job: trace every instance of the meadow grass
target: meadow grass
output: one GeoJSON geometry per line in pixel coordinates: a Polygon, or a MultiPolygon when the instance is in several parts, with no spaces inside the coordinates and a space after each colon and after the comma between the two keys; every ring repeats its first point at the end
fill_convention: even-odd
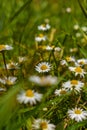
{"type": "Polygon", "coordinates": [[[1,59],[0,66],[0,130],[87,130],[87,67],[87,6],[87,0],[59,0],[15,0],[11,1],[5,0],[0,2],[0,61],[1,59]]]}

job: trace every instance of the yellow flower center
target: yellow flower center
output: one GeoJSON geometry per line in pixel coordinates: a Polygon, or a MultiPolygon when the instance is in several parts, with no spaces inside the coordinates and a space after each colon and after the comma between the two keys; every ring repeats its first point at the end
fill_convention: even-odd
{"type": "Polygon", "coordinates": [[[82,68],[80,67],[76,67],[75,72],[82,73],[82,68]]]}
{"type": "Polygon", "coordinates": [[[69,61],[71,60],[71,57],[66,57],[66,60],[69,61]]]}
{"type": "Polygon", "coordinates": [[[40,125],[42,130],[47,129],[47,123],[45,122],[41,122],[41,124],[40,125]]]}
{"type": "Polygon", "coordinates": [[[13,82],[9,80],[7,80],[6,83],[8,85],[13,85],[13,82]]]}
{"type": "Polygon", "coordinates": [[[41,67],[41,70],[45,70],[48,69],[47,65],[43,64],[41,67]]]}
{"type": "Polygon", "coordinates": [[[12,62],[9,66],[11,68],[15,68],[15,66],[12,62]]]}
{"type": "Polygon", "coordinates": [[[84,61],[80,61],[79,65],[80,64],[83,65],[84,63],[84,61]]]}
{"type": "Polygon", "coordinates": [[[1,52],[4,48],[5,50],[5,45],[0,45],[0,50],[1,52]]]}
{"type": "Polygon", "coordinates": [[[77,114],[81,114],[82,112],[82,111],[78,109],[74,111],[76,115],[77,114]]]}
{"type": "Polygon", "coordinates": [[[61,90],[60,93],[61,94],[66,94],[66,91],[65,90],[61,90]]]}
{"type": "Polygon", "coordinates": [[[26,96],[29,97],[33,97],[34,95],[33,91],[29,89],[29,90],[26,91],[26,96]]]}
{"type": "Polygon", "coordinates": [[[46,27],[46,24],[42,24],[43,27],[46,27]]]}
{"type": "Polygon", "coordinates": [[[78,81],[76,80],[71,80],[71,84],[76,85],[78,84],[78,81]]]}
{"type": "Polygon", "coordinates": [[[39,36],[41,39],[44,35],[43,34],[39,34],[39,36]]]}

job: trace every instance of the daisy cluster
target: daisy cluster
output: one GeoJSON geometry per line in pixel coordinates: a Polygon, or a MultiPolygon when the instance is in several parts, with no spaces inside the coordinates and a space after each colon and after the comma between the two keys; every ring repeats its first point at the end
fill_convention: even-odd
{"type": "MultiPolygon", "coordinates": [[[[79,122],[84,120],[87,119],[87,111],[82,108],[81,107],[81,103],[79,99],[84,90],[85,84],[85,80],[87,72],[87,68],[86,70],[87,64],[87,59],[83,57],[79,59],[78,59],[74,56],[67,56],[66,53],[63,57],[65,47],[64,49],[61,45],[61,47],[54,44],[51,44],[49,36],[49,30],[51,30],[51,26],[47,23],[39,25],[38,26],[37,28],[39,33],[35,37],[35,42],[37,53],[41,56],[34,66],[34,70],[33,68],[35,74],[29,76],[29,81],[30,83],[33,87],[33,89],[29,89],[21,91],[17,96],[17,101],[21,104],[27,104],[31,106],[32,107],[42,101],[43,103],[44,96],[46,92],[51,90],[50,89],[54,90],[54,91],[50,97],[50,98],[46,100],[51,102],[52,103],[48,106],[47,104],[47,107],[43,107],[43,109],[42,110],[46,112],[50,111],[50,107],[52,107],[52,111],[55,111],[54,106],[56,106],[55,108],[61,109],[60,105],[58,108],[56,100],[60,100],[58,99],[63,98],[63,99],[67,96],[68,98],[68,96],[72,98],[73,97],[71,100],[66,98],[67,102],[70,102],[71,106],[71,107],[67,105],[66,116],[66,120],[68,120],[69,122],[70,119],[74,121],[79,122]],[[64,75],[66,76],[64,80],[60,81],[59,85],[58,83],[59,81],[58,72],[60,76],[60,77],[64,75]],[[40,92],[40,90],[43,90],[43,89],[45,90],[40,92]],[[39,86],[39,89],[36,89],[36,87],[38,88],[39,86]],[[39,92],[35,91],[38,90],[39,90],[39,92]],[[72,105],[71,102],[71,101],[73,101],[72,105]],[[68,76],[67,74],[68,71],[68,76]]],[[[39,118],[33,120],[32,127],[33,130],[54,130],[56,127],[56,125],[50,123],[50,121],[44,118],[38,117],[39,118]]],[[[78,50],[78,48],[72,48],[68,51],[73,52],[77,52],[78,50]]]]}
{"type": "MultiPolygon", "coordinates": [[[[87,71],[86,67],[87,65],[87,59],[85,58],[77,59],[73,56],[66,56],[65,58],[60,61],[60,64],[62,67],[67,69],[68,72],[69,70],[70,75],[73,75],[69,77],[71,77],[71,79],[70,79],[65,82],[63,82],[60,88],[61,89],[56,89],[54,92],[55,96],[62,96],[68,93],[74,93],[76,95],[80,95],[80,97],[85,86],[85,84],[86,80],[85,82],[87,71]]],[[[76,106],[75,108],[69,109],[67,115],[68,113],[69,118],[71,118],[71,119],[76,121],[79,122],[85,119],[87,119],[87,111],[82,109],[83,108],[80,108],[76,106]]],[[[78,105],[79,107],[79,104],[78,105]]]]}
{"type": "MultiPolygon", "coordinates": [[[[19,79],[23,79],[24,83],[24,85],[23,89],[22,86],[16,96],[16,100],[20,108],[23,108],[24,111],[32,111],[32,110],[36,112],[35,115],[32,113],[31,129],[34,130],[55,130],[56,128],[56,121],[53,122],[55,123],[49,123],[59,116],[59,118],[62,114],[67,122],[66,128],[70,122],[72,125],[72,120],[76,122],[80,122],[87,119],[87,110],[86,106],[82,103],[82,98],[85,88],[86,81],[87,67],[87,59],[83,57],[82,57],[78,59],[73,55],[74,56],[65,54],[64,53],[66,46],[64,48],[59,42],[59,46],[56,44],[51,44],[54,39],[54,35],[55,31],[50,27],[52,26],[48,23],[50,22],[44,22],[46,23],[37,26],[38,33],[35,37],[35,47],[36,51],[34,56],[32,56],[36,59],[35,55],[36,57],[37,53],[39,56],[38,60],[34,62],[34,67],[32,63],[32,65],[34,74],[29,74],[28,80],[27,78],[26,80],[27,69],[26,71],[26,66],[24,66],[24,62],[28,62],[28,61],[27,57],[23,56],[18,56],[18,62],[11,61],[8,63],[6,63],[5,54],[4,52],[13,49],[13,47],[8,45],[0,45],[0,51],[3,57],[4,69],[6,71],[6,75],[4,75],[0,78],[0,82],[4,87],[0,87],[0,91],[6,92],[9,87],[13,86],[17,83],[18,77],[19,75],[19,79]],[[29,86],[25,86],[27,84],[26,81],[28,82],[29,86]],[[51,120],[50,118],[48,115],[51,115],[51,120]],[[22,74],[20,74],[16,72],[20,72],[22,74]],[[66,111],[63,113],[64,109],[66,111]],[[51,29],[51,34],[50,32],[51,29]],[[50,112],[51,114],[48,113],[50,112]],[[53,120],[52,119],[53,116],[53,120]]],[[[71,48],[68,53],[77,52],[78,52],[78,48],[71,48]]],[[[71,13],[71,8],[67,8],[66,11],[67,13],[71,13]]],[[[73,29],[78,30],[79,26],[75,25],[73,29]]],[[[87,30],[83,28],[82,29],[83,31],[87,30]]]]}
{"type": "MultiPolygon", "coordinates": [[[[5,71],[6,69],[6,74],[2,74],[4,75],[0,77],[0,83],[4,85],[1,86],[4,86],[0,88],[0,91],[3,91],[7,89],[7,86],[11,86],[15,84],[17,80],[17,77],[10,75],[8,75],[8,69],[11,69],[10,63],[9,65],[7,64],[6,63],[5,55],[5,51],[13,50],[13,47],[11,45],[7,45],[6,43],[6,45],[2,44],[1,46],[0,44],[0,51],[3,57],[4,67],[5,71]],[[6,77],[6,75],[7,75],[7,76],[6,77]]],[[[14,66],[16,67],[16,63],[14,66]]],[[[12,64],[12,66],[13,66],[13,65],[12,64]]]]}

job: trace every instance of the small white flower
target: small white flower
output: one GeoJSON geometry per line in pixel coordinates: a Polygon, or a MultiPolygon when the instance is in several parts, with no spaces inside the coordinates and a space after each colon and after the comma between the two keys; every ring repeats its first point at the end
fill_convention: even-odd
{"type": "Polygon", "coordinates": [[[76,80],[71,80],[70,82],[70,80],[62,84],[62,87],[69,90],[77,90],[75,91],[80,92],[82,88],[84,85],[84,83],[80,81],[76,80]]]}
{"type": "Polygon", "coordinates": [[[77,38],[81,37],[81,33],[77,32],[76,35],[77,38]]]}
{"type": "Polygon", "coordinates": [[[20,57],[18,57],[19,63],[22,63],[26,61],[27,59],[27,57],[18,56],[20,57]]]}
{"type": "Polygon", "coordinates": [[[0,82],[4,84],[10,85],[14,85],[16,83],[17,77],[9,76],[10,77],[6,77],[0,78],[0,82]]]}
{"type": "Polygon", "coordinates": [[[11,50],[13,49],[13,47],[8,45],[0,45],[0,51],[11,50]]]}
{"type": "Polygon", "coordinates": [[[65,94],[69,91],[67,89],[63,88],[59,89],[56,89],[54,93],[56,96],[60,96],[65,94]]]}
{"type": "Polygon", "coordinates": [[[38,30],[45,31],[49,30],[51,28],[49,24],[42,24],[38,26],[38,30]]]}
{"type": "Polygon", "coordinates": [[[82,26],[84,27],[81,27],[82,31],[87,32],[87,27],[86,26],[82,26]]]}
{"type": "Polygon", "coordinates": [[[68,7],[67,9],[66,7],[66,12],[68,13],[72,13],[70,12],[72,11],[70,7],[68,7]]]}
{"type": "Polygon", "coordinates": [[[85,74],[87,73],[83,70],[85,69],[83,69],[79,66],[75,67],[69,67],[69,70],[73,72],[75,72],[75,76],[80,75],[80,77],[84,77],[84,73],[85,74]]]}
{"type": "Polygon", "coordinates": [[[38,71],[40,73],[49,72],[51,68],[51,65],[47,62],[43,62],[39,63],[35,68],[37,72],[38,71]]]}
{"type": "Polygon", "coordinates": [[[60,52],[61,50],[61,48],[60,47],[56,47],[55,46],[54,51],[56,51],[60,52]]]}
{"type": "Polygon", "coordinates": [[[87,59],[83,59],[85,58],[81,59],[78,59],[76,63],[74,64],[77,66],[82,66],[87,64],[87,59]]]}
{"type": "Polygon", "coordinates": [[[87,119],[87,111],[82,110],[84,109],[78,108],[73,108],[72,110],[68,110],[68,114],[70,118],[75,120],[75,121],[79,122],[85,119],[87,119]]]}
{"type": "Polygon", "coordinates": [[[47,36],[42,34],[39,34],[39,35],[35,37],[35,41],[38,42],[46,41],[47,40],[47,36]]]}
{"type": "Polygon", "coordinates": [[[77,24],[75,24],[73,28],[75,29],[73,30],[78,30],[79,29],[79,25],[77,24]]]}
{"type": "Polygon", "coordinates": [[[42,98],[42,94],[37,93],[39,92],[34,92],[34,90],[29,89],[25,91],[22,91],[21,93],[17,95],[17,99],[19,103],[24,103],[25,104],[30,103],[30,105],[32,105],[36,104],[37,101],[40,102],[42,98]]]}
{"type": "Polygon", "coordinates": [[[37,119],[35,120],[34,121],[32,126],[33,130],[55,130],[55,125],[50,123],[51,122],[45,119],[37,119]]]}
{"type": "Polygon", "coordinates": [[[55,46],[49,46],[48,44],[47,46],[43,45],[45,46],[41,45],[43,46],[39,45],[38,48],[41,49],[49,51],[52,51],[54,47],[55,46]]]}
{"type": "Polygon", "coordinates": [[[69,56],[68,56],[64,58],[67,60],[65,61],[70,62],[75,62],[75,57],[69,56]]]}
{"type": "Polygon", "coordinates": [[[49,45],[45,46],[45,48],[48,52],[49,51],[53,50],[54,46],[50,46],[49,45]]]}
{"type": "Polygon", "coordinates": [[[28,79],[31,81],[41,86],[45,86],[56,85],[58,81],[57,77],[49,75],[47,76],[40,77],[38,76],[32,76],[28,79]]]}
{"type": "Polygon", "coordinates": [[[7,69],[19,69],[19,67],[18,63],[11,62],[6,65],[7,67],[7,69]]]}

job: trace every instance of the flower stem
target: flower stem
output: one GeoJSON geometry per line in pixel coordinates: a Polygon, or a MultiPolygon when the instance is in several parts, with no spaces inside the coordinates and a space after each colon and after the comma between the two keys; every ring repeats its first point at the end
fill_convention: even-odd
{"type": "Polygon", "coordinates": [[[85,17],[87,18],[87,13],[82,4],[80,0],[78,0],[79,5],[85,17]]]}

